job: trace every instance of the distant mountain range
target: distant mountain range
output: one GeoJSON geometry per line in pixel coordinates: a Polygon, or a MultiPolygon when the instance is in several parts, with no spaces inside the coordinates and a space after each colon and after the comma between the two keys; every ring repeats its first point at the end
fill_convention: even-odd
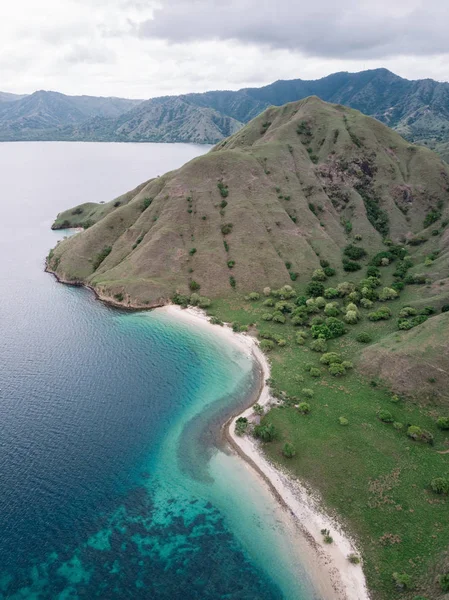
{"type": "Polygon", "coordinates": [[[83,96],[68,96],[55,92],[39,91],[27,96],[18,96],[0,92],[0,140],[51,140],[215,143],[232,134],[272,104],[278,106],[314,95],[326,101],[346,105],[374,117],[393,128],[409,140],[428,145],[449,159],[449,83],[442,83],[429,79],[412,81],[399,77],[384,68],[353,73],[341,72],[313,81],[300,80],[278,81],[260,88],[248,88],[237,91],[217,91],[156,98],[144,101],[83,96]]]}

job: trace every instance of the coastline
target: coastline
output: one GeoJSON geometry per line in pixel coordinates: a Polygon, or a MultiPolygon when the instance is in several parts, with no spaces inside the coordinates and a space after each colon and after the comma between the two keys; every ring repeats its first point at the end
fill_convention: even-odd
{"type": "Polygon", "coordinates": [[[180,319],[196,327],[204,327],[250,356],[260,371],[260,388],[249,407],[231,417],[222,426],[223,438],[227,445],[261,481],[269,490],[276,500],[279,507],[279,517],[289,530],[294,546],[308,570],[317,592],[321,594],[322,600],[370,600],[363,571],[361,565],[352,565],[347,558],[349,554],[354,553],[360,555],[354,543],[344,532],[337,518],[327,515],[320,506],[319,498],[299,481],[275,466],[267,460],[258,442],[248,436],[237,436],[234,431],[235,420],[241,417],[250,417],[254,415],[252,407],[256,402],[265,407],[275,403],[265,382],[270,376],[270,364],[252,336],[242,333],[235,333],[229,325],[213,325],[204,310],[195,307],[183,308],[177,305],[168,304],[162,300],[151,305],[143,306],[119,303],[99,290],[83,282],[65,280],[56,274],[49,266],[47,261],[45,270],[54,276],[58,282],[77,287],[84,287],[90,290],[98,300],[111,307],[129,311],[156,309],[162,311],[176,319],[180,319]],[[330,545],[323,542],[322,529],[330,529],[334,542],[330,545]]]}
{"type": "MultiPolygon", "coordinates": [[[[304,485],[269,462],[263,453],[258,442],[247,436],[240,437],[235,434],[234,427],[236,419],[242,416],[248,418],[254,415],[252,405],[242,412],[231,417],[223,426],[223,434],[227,444],[267,486],[276,499],[283,518],[287,515],[293,529],[294,543],[300,546],[301,555],[305,560],[307,568],[314,574],[310,577],[325,600],[370,600],[363,572],[361,565],[352,565],[346,557],[353,552],[359,554],[354,543],[344,532],[338,520],[324,513],[317,497],[307,490],[304,485]],[[321,532],[324,528],[330,530],[334,541],[331,545],[324,543],[321,532]],[[308,551],[304,556],[304,550],[308,551]]],[[[261,376],[257,402],[267,408],[272,402],[269,389],[265,382],[270,376],[270,365],[253,337],[245,334],[233,332],[229,326],[212,325],[207,315],[203,310],[196,308],[184,309],[175,305],[167,305],[157,309],[177,318],[189,322],[193,325],[206,327],[230,343],[238,346],[240,350],[251,355],[260,370],[261,376]]]]}

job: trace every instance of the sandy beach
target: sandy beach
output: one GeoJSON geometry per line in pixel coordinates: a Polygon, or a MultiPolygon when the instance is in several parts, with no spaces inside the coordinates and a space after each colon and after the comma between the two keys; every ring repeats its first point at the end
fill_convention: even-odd
{"type": "MultiPolygon", "coordinates": [[[[235,421],[240,416],[251,418],[254,414],[251,406],[239,415],[235,415],[224,425],[226,439],[232,448],[261,479],[261,483],[269,488],[279,503],[280,517],[283,521],[288,520],[293,534],[295,543],[317,589],[324,600],[369,600],[365,579],[361,565],[352,565],[347,558],[350,553],[359,553],[354,543],[344,532],[337,519],[329,516],[322,509],[318,496],[305,488],[303,484],[280,470],[268,461],[262,451],[258,442],[248,435],[240,437],[235,434],[235,421]],[[323,542],[322,529],[329,529],[334,541],[330,545],[323,542]]],[[[231,343],[237,345],[240,350],[252,356],[261,369],[262,381],[258,403],[266,408],[276,401],[271,398],[269,389],[265,382],[270,376],[270,364],[252,336],[240,333],[234,333],[229,326],[212,325],[204,311],[196,308],[183,309],[178,306],[170,305],[157,309],[199,327],[213,328],[214,333],[231,343]]]]}

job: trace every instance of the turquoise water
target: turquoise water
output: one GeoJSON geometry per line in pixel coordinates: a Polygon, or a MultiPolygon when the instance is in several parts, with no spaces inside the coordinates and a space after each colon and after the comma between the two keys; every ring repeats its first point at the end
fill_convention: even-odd
{"type": "Polygon", "coordinates": [[[250,394],[257,382],[251,359],[216,336],[159,312],[129,314],[113,310],[96,301],[88,291],[59,285],[43,269],[43,258],[61,234],[48,230],[55,213],[82,200],[108,200],[143,180],[175,167],[206,149],[193,145],[20,143],[0,145],[3,191],[0,230],[0,276],[2,295],[0,314],[0,504],[0,598],[247,599],[286,599],[310,600],[316,597],[277,514],[275,501],[241,459],[220,449],[218,427],[250,394]]]}

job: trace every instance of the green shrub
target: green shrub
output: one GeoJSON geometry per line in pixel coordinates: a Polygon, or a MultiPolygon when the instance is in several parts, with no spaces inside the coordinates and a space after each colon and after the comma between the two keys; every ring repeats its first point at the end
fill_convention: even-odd
{"type": "Polygon", "coordinates": [[[310,404],[309,404],[305,402],[301,402],[298,406],[298,409],[300,413],[305,414],[309,414],[311,409],[310,408],[310,404]]]}
{"type": "Polygon", "coordinates": [[[230,234],[231,233],[233,228],[233,224],[232,223],[228,223],[221,226],[221,233],[224,235],[230,234]]]}
{"type": "MultiPolygon", "coordinates": [[[[314,391],[308,388],[304,388],[301,390],[301,394],[305,397],[310,399],[313,398],[314,394],[314,391]]],[[[311,372],[314,367],[312,367],[309,369],[309,373],[311,372]]]]}
{"type": "Polygon", "coordinates": [[[341,355],[335,352],[330,352],[325,354],[320,358],[320,362],[323,364],[328,365],[339,363],[341,364],[343,361],[341,355]]]}
{"type": "Polygon", "coordinates": [[[347,330],[344,323],[339,319],[332,317],[328,317],[325,323],[327,327],[331,333],[331,338],[339,337],[345,334],[347,330]]]}
{"type": "Polygon", "coordinates": [[[312,276],[312,280],[317,281],[321,281],[321,282],[326,280],[326,276],[324,270],[322,269],[317,269],[313,272],[312,276]]]}
{"type": "Polygon", "coordinates": [[[294,457],[296,453],[295,448],[291,443],[288,442],[284,444],[282,451],[283,455],[287,458],[292,458],[294,457]]]}
{"type": "Polygon", "coordinates": [[[417,311],[414,307],[406,306],[400,309],[398,316],[401,318],[404,318],[417,315],[417,311]]]}
{"type": "Polygon", "coordinates": [[[245,434],[248,428],[249,422],[248,424],[248,419],[244,417],[240,417],[236,420],[235,427],[235,431],[236,435],[241,436],[245,434]]]}
{"type": "Polygon", "coordinates": [[[328,266],[323,269],[326,276],[327,277],[331,277],[335,275],[336,274],[336,270],[328,266]]]}
{"type": "Polygon", "coordinates": [[[297,344],[302,346],[303,345],[305,344],[305,339],[302,333],[298,333],[295,338],[297,344]]]}
{"type": "Polygon", "coordinates": [[[399,431],[403,429],[404,427],[403,423],[397,422],[393,422],[393,427],[394,429],[399,431]]]}
{"type": "Polygon", "coordinates": [[[270,307],[274,307],[275,303],[275,302],[273,298],[268,298],[261,304],[264,306],[270,307]]]}
{"type": "Polygon", "coordinates": [[[255,403],[253,406],[253,410],[256,415],[261,416],[264,414],[265,410],[263,406],[258,403],[255,403]]]}
{"type": "Polygon", "coordinates": [[[378,419],[379,418],[382,422],[387,423],[393,423],[394,419],[391,413],[387,410],[382,409],[377,412],[378,419]]]}
{"type": "Polygon", "coordinates": [[[327,348],[327,344],[325,339],[321,338],[320,338],[313,341],[310,346],[311,350],[315,351],[316,352],[326,352],[327,348]]]}
{"type": "Polygon", "coordinates": [[[388,320],[391,316],[391,310],[387,307],[381,307],[375,312],[369,313],[367,318],[371,321],[388,320]]]}
{"type": "Polygon", "coordinates": [[[441,589],[444,592],[449,592],[449,572],[439,577],[441,578],[439,580],[439,581],[441,589]]]}
{"type": "Polygon", "coordinates": [[[114,295],[114,297],[118,302],[122,302],[124,298],[124,297],[123,293],[118,293],[114,295]]]}
{"type": "Polygon", "coordinates": [[[343,376],[345,374],[346,370],[343,364],[336,363],[329,365],[329,373],[334,376],[337,377],[343,376]]]}
{"type": "Polygon", "coordinates": [[[270,442],[274,440],[276,435],[276,431],[274,425],[272,423],[263,425],[262,424],[254,426],[254,437],[261,440],[265,442],[270,442]]]}
{"type": "Polygon", "coordinates": [[[214,325],[218,325],[222,326],[224,325],[223,321],[222,321],[218,318],[214,316],[213,315],[210,319],[210,323],[214,325]]]}
{"type": "Polygon", "coordinates": [[[217,186],[222,197],[225,198],[229,196],[228,186],[221,181],[219,182],[218,182],[217,186]]]}
{"type": "Polygon", "coordinates": [[[309,297],[314,297],[323,296],[324,294],[325,289],[323,284],[317,281],[312,281],[307,285],[306,290],[306,295],[309,297]]]}
{"type": "Polygon", "coordinates": [[[360,264],[356,262],[348,260],[349,259],[344,259],[343,262],[343,267],[344,271],[349,272],[354,272],[359,270],[362,268],[360,264]]]}
{"type": "Polygon", "coordinates": [[[275,345],[273,341],[271,340],[265,339],[260,342],[260,347],[262,351],[267,352],[268,352],[274,349],[275,345]]]}
{"type": "Polygon", "coordinates": [[[273,314],[271,313],[265,313],[260,317],[265,321],[272,321],[273,317],[273,314]]]}
{"type": "Polygon", "coordinates": [[[420,427],[412,425],[408,427],[407,432],[407,436],[416,441],[421,439],[423,431],[420,427]]]}
{"type": "Polygon", "coordinates": [[[211,301],[209,298],[205,297],[200,297],[198,302],[198,306],[203,309],[206,308],[207,308],[211,305],[211,301]]]}
{"type": "Polygon", "coordinates": [[[112,247],[108,246],[109,247],[104,247],[102,251],[101,252],[97,254],[96,258],[93,260],[92,265],[94,270],[97,270],[98,268],[101,264],[111,252],[112,251],[112,247]]]}
{"type": "Polygon", "coordinates": [[[356,565],[360,563],[360,559],[357,554],[351,553],[348,557],[348,561],[352,564],[356,565]]]}
{"type": "Polygon", "coordinates": [[[402,589],[400,590],[410,589],[412,585],[412,581],[410,576],[408,574],[404,573],[398,573],[396,572],[392,574],[392,576],[393,580],[397,588],[402,589]]]}
{"type": "Polygon", "coordinates": [[[430,486],[433,492],[437,493],[438,494],[449,494],[449,479],[447,478],[442,477],[438,477],[431,480],[430,486]]]}
{"type": "Polygon", "coordinates": [[[197,252],[197,249],[195,248],[191,248],[189,251],[189,255],[192,256],[197,252]]]}
{"type": "Polygon", "coordinates": [[[185,306],[187,307],[189,303],[190,299],[189,296],[183,295],[184,294],[175,293],[172,297],[172,302],[177,305],[185,306]]]}
{"type": "Polygon", "coordinates": [[[342,416],[340,416],[339,419],[339,424],[343,426],[347,426],[349,424],[349,420],[346,418],[342,416]]]}
{"type": "Polygon", "coordinates": [[[357,311],[348,311],[344,317],[343,316],[344,320],[347,324],[355,324],[359,321],[359,316],[357,311]]]}
{"type": "Polygon", "coordinates": [[[234,277],[232,276],[230,276],[229,280],[231,287],[235,288],[236,286],[236,281],[234,277]]]}
{"type": "Polygon", "coordinates": [[[228,260],[227,263],[228,268],[232,269],[235,265],[235,260],[228,260]]]}
{"type": "Polygon", "coordinates": [[[143,203],[143,210],[146,210],[152,204],[153,198],[144,198],[143,203]]]}
{"type": "Polygon", "coordinates": [[[361,343],[368,343],[372,342],[372,337],[369,333],[365,332],[361,332],[356,336],[356,340],[361,343]]]}
{"type": "Polygon", "coordinates": [[[272,320],[280,324],[285,324],[286,320],[286,318],[281,312],[277,311],[273,313],[272,320]]]}
{"type": "Polygon", "coordinates": [[[350,244],[344,248],[343,254],[349,258],[350,259],[355,260],[359,260],[365,257],[367,254],[366,250],[364,248],[355,246],[351,244],[350,244]]]}
{"type": "Polygon", "coordinates": [[[329,303],[325,305],[324,310],[324,312],[327,316],[332,317],[336,317],[340,315],[340,309],[338,305],[339,304],[332,302],[334,303],[329,303]]]}
{"type": "Polygon", "coordinates": [[[311,376],[316,378],[321,376],[321,372],[320,369],[316,368],[312,368],[309,373],[310,373],[311,376]]]}
{"type": "Polygon", "coordinates": [[[249,300],[254,301],[256,301],[260,299],[260,294],[256,292],[251,292],[248,297],[249,297],[249,300]]]}
{"type": "Polygon", "coordinates": [[[339,297],[340,295],[339,291],[335,288],[326,288],[324,292],[324,297],[327,299],[333,299],[339,297]]]}
{"type": "Polygon", "coordinates": [[[398,297],[398,294],[393,288],[385,287],[382,290],[379,295],[379,300],[383,302],[395,299],[398,297]]]}
{"type": "Polygon", "coordinates": [[[192,291],[196,291],[200,289],[200,284],[194,280],[190,280],[189,285],[190,290],[192,291]]]}
{"type": "Polygon", "coordinates": [[[439,417],[436,422],[437,427],[442,430],[449,430],[449,417],[439,417]]]}

